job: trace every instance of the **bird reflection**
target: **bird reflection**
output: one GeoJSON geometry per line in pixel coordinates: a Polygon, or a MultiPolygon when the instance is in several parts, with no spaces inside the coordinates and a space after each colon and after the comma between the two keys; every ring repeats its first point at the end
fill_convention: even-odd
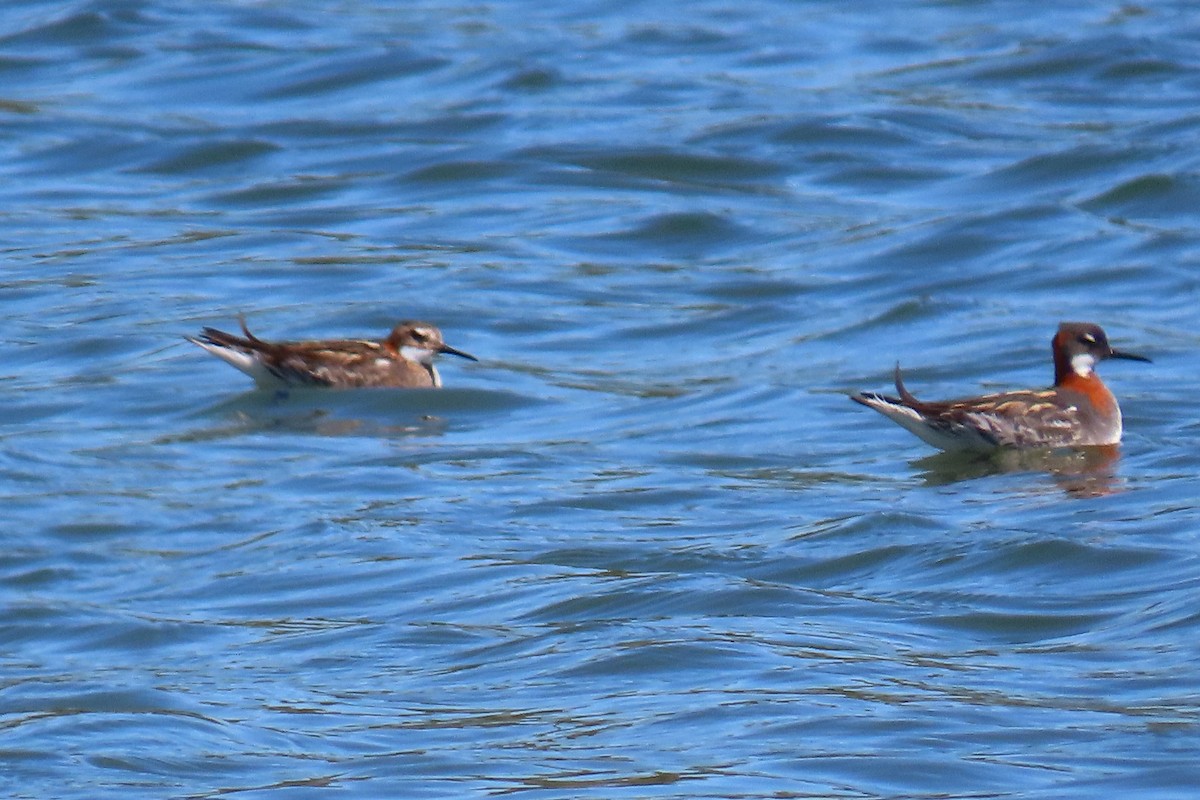
{"type": "Polygon", "coordinates": [[[1001,449],[989,454],[954,452],[940,453],[911,462],[922,471],[922,476],[927,485],[944,485],[993,475],[1026,472],[1047,473],[1061,490],[1071,497],[1094,497],[1112,494],[1120,489],[1116,471],[1120,456],[1118,444],[1088,447],[1036,450],[1001,449]]]}

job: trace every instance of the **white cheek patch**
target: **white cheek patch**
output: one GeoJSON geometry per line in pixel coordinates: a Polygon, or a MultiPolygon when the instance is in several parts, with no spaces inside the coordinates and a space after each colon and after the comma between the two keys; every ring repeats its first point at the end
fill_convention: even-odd
{"type": "Polygon", "coordinates": [[[1071,362],[1072,370],[1081,377],[1087,377],[1092,373],[1095,363],[1095,358],[1091,354],[1085,353],[1081,353],[1072,357],[1071,362]]]}

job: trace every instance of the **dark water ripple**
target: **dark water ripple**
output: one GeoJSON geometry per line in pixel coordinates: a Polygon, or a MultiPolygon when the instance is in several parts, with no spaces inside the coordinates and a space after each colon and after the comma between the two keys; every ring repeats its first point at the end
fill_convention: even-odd
{"type": "Polygon", "coordinates": [[[783,3],[605,4],[172,4],[151,0],[20,1],[0,15],[1,247],[5,256],[0,485],[7,539],[1,558],[0,793],[14,797],[406,796],[671,797],[1189,797],[1197,782],[1195,395],[1196,20],[1188,4],[1079,6],[783,3]],[[939,455],[845,399],[851,389],[886,389],[898,359],[914,392],[932,397],[1048,382],[1047,343],[1057,320],[1091,318],[1154,365],[1105,364],[1128,428],[1120,455],[979,461],[939,455]],[[232,326],[241,311],[264,338],[383,334],[399,318],[430,318],[480,364],[444,359],[444,392],[263,393],[180,339],[204,325],[232,326]]]}

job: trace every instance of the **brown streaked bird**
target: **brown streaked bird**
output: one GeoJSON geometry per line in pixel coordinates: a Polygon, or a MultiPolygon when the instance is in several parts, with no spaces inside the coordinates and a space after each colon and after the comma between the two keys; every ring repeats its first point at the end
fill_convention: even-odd
{"type": "Polygon", "coordinates": [[[876,410],[936,448],[944,450],[991,450],[997,448],[1054,448],[1119,444],[1123,431],[1122,416],[1116,399],[1095,372],[1096,363],[1111,358],[1150,362],[1149,358],[1112,349],[1102,328],[1092,323],[1062,322],[1051,343],[1055,371],[1054,386],[1044,390],[1020,390],[954,400],[925,402],[917,399],[904,387],[898,363],[894,377],[899,398],[868,392],[853,394],[851,399],[876,410]]]}
{"type": "Polygon", "coordinates": [[[260,387],[301,386],[318,386],[342,388],[392,387],[397,388],[441,388],[442,381],[434,362],[435,356],[445,353],[476,361],[474,356],[445,344],[440,329],[428,323],[415,321],[400,322],[383,341],[357,340],[322,340],[272,343],[258,338],[248,330],[244,319],[240,319],[243,337],[206,327],[198,337],[184,337],[250,376],[260,387]]]}

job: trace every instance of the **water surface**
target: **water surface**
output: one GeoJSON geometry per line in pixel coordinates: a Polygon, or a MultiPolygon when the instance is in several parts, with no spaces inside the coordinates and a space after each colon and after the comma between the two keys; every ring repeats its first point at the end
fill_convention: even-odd
{"type": "Polygon", "coordinates": [[[634,797],[1188,797],[1198,783],[1197,738],[1196,391],[1198,28],[1190,5],[746,2],[493,3],[91,1],[11,3],[0,17],[0,245],[5,257],[0,477],[7,544],[0,555],[1,793],[14,797],[634,797]],[[1101,368],[1125,408],[1126,440],[1115,456],[1008,463],[939,455],[846,397],[854,389],[888,390],[897,359],[918,396],[940,397],[1049,382],[1049,339],[1060,319],[1099,321],[1117,346],[1155,359],[1101,368]],[[443,392],[256,392],[244,377],[181,339],[206,325],[232,328],[241,312],[263,338],[381,336],[400,318],[430,319],[480,364],[445,359],[443,392]]]}

